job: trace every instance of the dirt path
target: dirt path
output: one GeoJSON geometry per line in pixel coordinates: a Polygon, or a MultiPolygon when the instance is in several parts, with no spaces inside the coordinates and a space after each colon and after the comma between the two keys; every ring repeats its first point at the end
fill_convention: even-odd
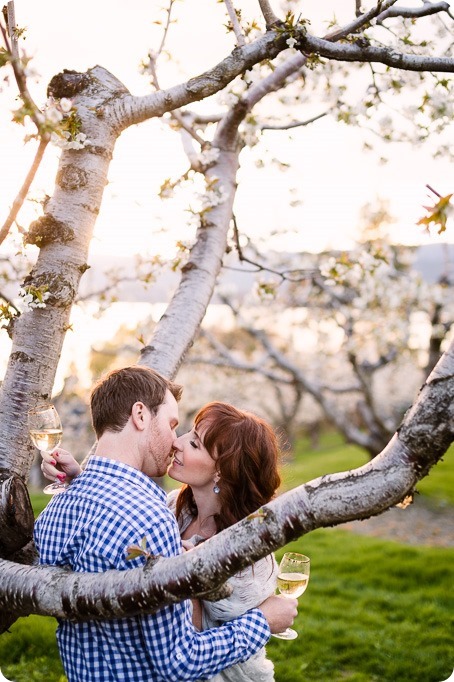
{"type": "Polygon", "coordinates": [[[385,538],[412,545],[425,545],[443,547],[454,547],[454,507],[436,507],[416,496],[415,502],[405,509],[393,508],[378,516],[362,521],[355,521],[344,524],[338,528],[350,530],[355,533],[385,538]]]}

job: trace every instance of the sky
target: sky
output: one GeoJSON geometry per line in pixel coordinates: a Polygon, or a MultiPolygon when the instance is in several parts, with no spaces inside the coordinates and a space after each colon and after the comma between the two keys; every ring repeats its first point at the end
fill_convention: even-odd
{"type": "MultiPolygon", "coordinates": [[[[430,147],[414,149],[408,146],[388,146],[371,155],[363,151],[363,133],[325,118],[294,133],[268,133],[262,138],[269,155],[292,165],[284,174],[271,165],[258,172],[256,166],[258,151],[242,153],[235,210],[240,229],[252,237],[273,232],[277,227],[288,227],[290,236],[270,243],[276,248],[315,251],[331,248],[349,248],[356,237],[361,207],[380,198],[387,202],[391,213],[396,217],[392,235],[395,240],[410,243],[434,243],[454,240],[452,234],[426,236],[416,222],[424,214],[423,205],[428,203],[427,182],[444,195],[452,191],[452,166],[447,160],[433,160],[430,147]],[[296,208],[289,207],[289,200],[296,197],[302,201],[296,208]],[[389,162],[381,165],[378,157],[385,151],[389,162]],[[289,194],[289,188],[296,188],[296,194],[289,194]]],[[[26,39],[23,44],[39,77],[28,82],[35,101],[42,105],[46,99],[46,87],[51,77],[65,68],[83,71],[99,63],[109,70],[135,94],[146,94],[151,88],[138,67],[150,49],[158,49],[163,29],[155,24],[157,1],[137,0],[127,3],[116,0],[79,0],[69,8],[54,0],[15,0],[17,26],[26,28],[26,39]]],[[[165,177],[175,178],[188,168],[179,137],[154,120],[124,131],[117,143],[102,206],[90,251],[89,262],[98,255],[130,255],[136,252],[172,254],[176,240],[188,238],[188,194],[174,202],[161,202],[156,195],[165,177]]],[[[234,45],[232,36],[221,26],[226,20],[224,5],[214,0],[175,3],[175,23],[170,31],[168,46],[177,58],[175,62],[162,61],[160,73],[161,87],[170,87],[213,66],[230,52],[234,45]]],[[[11,110],[18,106],[15,89],[0,86],[0,165],[2,188],[0,199],[0,219],[2,223],[28,169],[35,150],[32,144],[24,145],[24,129],[11,123],[11,110]]],[[[102,321],[75,308],[72,321],[77,332],[67,334],[55,388],[59,389],[73,359],[87,356],[92,343],[111,337],[127,317],[133,325],[145,313],[140,306],[117,303],[102,321]]],[[[323,35],[327,25],[323,22],[335,12],[339,23],[349,18],[353,0],[325,0],[322,14],[318,0],[305,0],[300,5],[314,32],[323,35]]],[[[32,189],[33,197],[52,192],[59,150],[49,147],[32,189]]],[[[24,227],[41,212],[37,203],[26,203],[18,218],[24,227]]],[[[257,0],[241,0],[243,16],[257,17],[257,0]]],[[[0,364],[0,375],[7,357],[9,340],[3,337],[0,364]]],[[[79,373],[91,381],[82,363],[79,373]]]]}
{"type": "MultiPolygon", "coordinates": [[[[444,195],[452,190],[452,166],[447,160],[433,159],[431,148],[412,149],[409,145],[386,146],[389,162],[380,165],[378,153],[364,153],[362,133],[326,118],[291,135],[284,133],[267,133],[263,140],[270,153],[293,167],[284,174],[272,166],[260,171],[255,168],[256,155],[244,153],[239,174],[240,185],[235,206],[240,227],[251,236],[271,232],[278,227],[287,226],[292,236],[278,241],[285,248],[314,251],[330,248],[348,248],[356,237],[361,207],[380,198],[387,202],[396,220],[393,230],[394,240],[409,243],[433,243],[441,240],[436,235],[428,236],[416,224],[428,202],[427,182],[444,195]],[[296,187],[301,204],[294,208],[289,207],[288,187],[296,187]]],[[[52,76],[65,68],[83,71],[96,64],[106,67],[135,94],[144,94],[150,90],[146,80],[139,72],[139,65],[150,48],[157,50],[163,29],[155,24],[157,3],[150,0],[136,0],[126,3],[115,0],[79,1],[63,12],[62,5],[54,0],[15,0],[17,25],[27,29],[24,46],[33,59],[32,65],[40,75],[39,81],[29,83],[32,93],[38,103],[46,101],[45,86],[52,76]]],[[[188,167],[178,136],[164,129],[158,121],[150,121],[125,131],[117,143],[102,207],[91,248],[91,254],[130,254],[147,246],[151,253],[172,251],[176,240],[188,235],[187,195],[172,203],[159,201],[157,194],[163,179],[176,177],[188,167]]],[[[233,38],[221,27],[226,20],[223,5],[212,0],[197,0],[197,3],[177,2],[168,45],[177,55],[177,64],[162,63],[161,85],[167,87],[201,72],[223,58],[233,48],[233,38]]],[[[0,166],[2,177],[1,215],[5,215],[19,187],[34,152],[32,145],[23,145],[23,129],[10,123],[11,91],[5,89],[0,95],[0,166]]],[[[324,3],[323,17],[314,0],[306,1],[300,5],[311,19],[311,29],[323,33],[323,20],[330,16],[327,7],[333,7],[340,22],[354,4],[349,0],[324,3]]],[[[52,192],[59,150],[52,148],[33,185],[33,192],[52,192]]],[[[26,225],[39,208],[35,203],[24,207],[19,221],[26,225]]],[[[242,13],[257,16],[255,0],[236,3],[244,8],[242,13]]]]}

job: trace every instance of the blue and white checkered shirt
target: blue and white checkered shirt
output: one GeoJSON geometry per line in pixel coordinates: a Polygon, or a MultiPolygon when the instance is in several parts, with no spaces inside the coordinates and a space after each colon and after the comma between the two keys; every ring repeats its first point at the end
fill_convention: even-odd
{"type": "MultiPolygon", "coordinates": [[[[179,682],[209,678],[221,670],[248,658],[266,644],[270,635],[268,624],[262,613],[256,609],[215,629],[199,632],[192,626],[190,602],[186,602],[164,607],[154,614],[113,620],[81,622],[59,621],[57,637],[60,652],[69,682],[179,682]]],[[[177,520],[167,506],[165,492],[145,475],[132,467],[103,457],[91,457],[85,470],[71,485],[67,491],[54,497],[35,523],[35,541],[40,553],[40,563],[70,567],[76,572],[100,572],[110,569],[125,570],[143,565],[146,560],[142,557],[126,562],[126,548],[132,544],[139,544],[145,535],[147,548],[153,555],[174,556],[182,552],[177,520]]]]}

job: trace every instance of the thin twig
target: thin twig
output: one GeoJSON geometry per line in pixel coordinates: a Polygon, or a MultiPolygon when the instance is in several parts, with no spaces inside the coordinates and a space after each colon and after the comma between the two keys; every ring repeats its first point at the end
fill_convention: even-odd
{"type": "Polygon", "coordinates": [[[238,18],[236,11],[231,0],[224,0],[224,3],[227,9],[234,33],[237,41],[237,45],[240,47],[244,46],[246,43],[245,37],[242,31],[238,18]]]}
{"type": "Polygon", "coordinates": [[[160,46],[158,50],[157,55],[158,56],[162,53],[170,26],[171,22],[171,13],[175,0],[170,0],[169,4],[169,8],[165,11],[167,11],[167,21],[164,30],[160,46]]]}
{"type": "MultiPolygon", "coordinates": [[[[44,120],[43,115],[31,96],[28,90],[26,77],[17,50],[13,47],[17,40],[15,33],[14,33],[16,26],[11,26],[10,22],[14,20],[14,13],[8,10],[8,34],[4,26],[0,23],[0,28],[7,51],[11,54],[11,63],[16,81],[21,97],[24,102],[30,109],[30,116],[37,129],[39,133],[44,120]],[[13,36],[11,46],[7,34],[13,36]]],[[[13,5],[12,0],[9,1],[8,6],[13,5]]]]}
{"type": "Polygon", "coordinates": [[[17,314],[20,314],[21,312],[11,300],[4,294],[0,291],[0,298],[6,302],[9,307],[14,309],[17,314]]]}
{"type": "Polygon", "coordinates": [[[3,243],[25,200],[31,185],[44,155],[45,150],[48,144],[49,140],[48,137],[41,139],[35,156],[33,160],[32,165],[27,175],[21,188],[13,202],[10,212],[0,230],[0,244],[3,243]]]}
{"type": "Polygon", "coordinates": [[[328,111],[318,115],[312,118],[305,121],[298,121],[287,124],[276,125],[268,124],[261,126],[261,130],[285,130],[292,129],[298,127],[306,126],[328,115],[328,111]]]}
{"type": "Polygon", "coordinates": [[[367,12],[360,15],[356,19],[346,26],[334,30],[324,36],[324,40],[335,42],[351,33],[358,31],[358,29],[369,23],[375,17],[379,16],[397,2],[397,0],[387,0],[384,2],[378,2],[376,6],[367,12]]]}
{"type": "Polygon", "coordinates": [[[278,23],[279,23],[279,18],[277,17],[272,9],[270,4],[268,0],[259,0],[260,8],[266,23],[267,29],[272,27],[278,23]]]}

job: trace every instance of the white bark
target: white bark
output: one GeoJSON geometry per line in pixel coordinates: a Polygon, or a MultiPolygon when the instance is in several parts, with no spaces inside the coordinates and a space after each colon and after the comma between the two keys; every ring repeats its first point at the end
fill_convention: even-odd
{"type": "Polygon", "coordinates": [[[333,59],[337,61],[369,63],[379,63],[402,70],[425,72],[423,71],[454,73],[454,57],[437,57],[406,54],[397,50],[385,47],[376,47],[369,45],[364,45],[359,41],[352,44],[342,43],[334,43],[306,34],[299,40],[299,48],[306,54],[317,54],[325,58],[333,59]]]}
{"type": "Polygon", "coordinates": [[[236,186],[235,179],[238,166],[238,152],[222,149],[217,163],[205,173],[208,181],[218,179],[215,187],[225,192],[225,200],[208,213],[197,230],[196,241],[191,251],[189,259],[183,268],[180,284],[163,316],[157,324],[151,343],[142,349],[140,363],[153,367],[166,376],[174,377],[201,324],[212,295],[225,251],[236,186]]]}
{"type": "Polygon", "coordinates": [[[26,478],[35,452],[28,437],[26,411],[40,400],[50,399],[64,337],[68,326],[71,307],[77,293],[80,278],[86,267],[89,246],[96,218],[99,211],[116,137],[110,121],[96,115],[94,110],[115,92],[125,91],[124,87],[106,71],[98,68],[95,77],[80,74],[54,79],[53,86],[61,96],[74,92],[74,100],[89,142],[83,150],[62,152],[53,196],[47,204],[44,215],[31,226],[27,239],[40,247],[38,260],[24,284],[47,288],[50,296],[44,309],[35,308],[26,311],[14,321],[13,346],[1,390],[0,409],[2,436],[0,443],[0,459],[3,467],[26,478]]]}

